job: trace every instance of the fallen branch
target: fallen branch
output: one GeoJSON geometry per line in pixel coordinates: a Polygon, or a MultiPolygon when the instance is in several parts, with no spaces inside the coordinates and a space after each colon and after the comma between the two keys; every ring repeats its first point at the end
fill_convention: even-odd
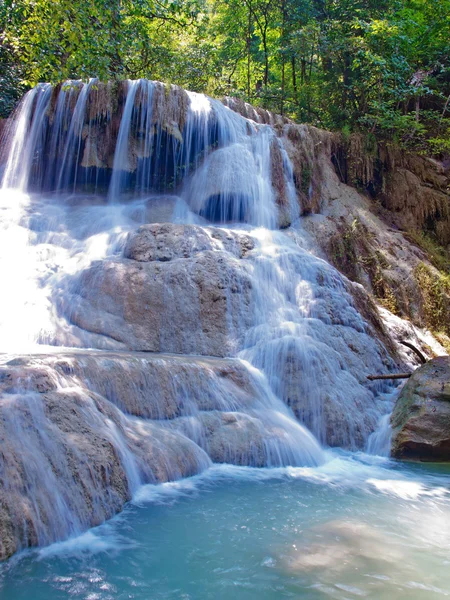
{"type": "Polygon", "coordinates": [[[377,375],[370,375],[366,378],[370,380],[370,381],[379,380],[400,379],[407,379],[411,377],[413,373],[401,373],[399,374],[377,375]]]}
{"type": "Polygon", "coordinates": [[[402,340],[401,339],[400,343],[405,346],[409,348],[417,355],[420,360],[422,364],[425,364],[427,361],[426,357],[423,355],[421,351],[417,349],[414,345],[409,342],[402,340]]]}

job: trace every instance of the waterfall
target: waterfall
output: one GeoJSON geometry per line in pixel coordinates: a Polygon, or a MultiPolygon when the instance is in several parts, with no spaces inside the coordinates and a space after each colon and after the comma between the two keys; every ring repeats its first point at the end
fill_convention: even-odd
{"type": "MultiPolygon", "coordinates": [[[[65,190],[69,188],[69,183],[72,176],[74,181],[77,182],[77,175],[80,164],[82,139],[85,122],[86,107],[90,92],[97,80],[91,79],[88,84],[83,84],[79,92],[70,122],[68,130],[64,137],[61,166],[57,178],[57,190],[65,190]]],[[[65,118],[66,107],[70,107],[71,89],[67,92],[63,89],[68,85],[70,89],[72,87],[71,82],[67,82],[60,93],[64,95],[68,94],[68,101],[63,102],[63,110],[55,115],[55,131],[52,132],[52,138],[60,134],[61,120],[65,118]]],[[[59,154],[55,151],[55,157],[59,154]]]]}
{"type": "MultiPolygon", "coordinates": [[[[113,162],[113,169],[109,191],[109,198],[112,200],[118,199],[125,185],[126,181],[125,174],[132,169],[129,160],[130,129],[131,129],[136,93],[141,81],[127,81],[128,88],[127,95],[119,130],[113,162]]],[[[144,130],[148,129],[148,115],[143,110],[144,118],[144,130]]],[[[148,99],[148,103],[151,104],[151,94],[148,99]]]]}
{"type": "Polygon", "coordinates": [[[52,92],[51,85],[45,84],[37,86],[26,94],[19,108],[15,130],[8,160],[2,182],[2,189],[13,188],[23,192],[27,190],[33,167],[42,167],[42,155],[47,123],[46,112],[48,108],[52,92]]]}
{"type": "MultiPolygon", "coordinates": [[[[210,221],[221,223],[237,221],[274,228],[277,220],[271,176],[272,145],[280,145],[271,127],[246,120],[219,102],[200,94],[181,92],[167,94],[162,84],[145,80],[125,82],[125,99],[118,131],[111,112],[113,102],[120,102],[118,97],[112,97],[111,85],[106,87],[93,78],[87,84],[77,81],[67,81],[55,92],[49,85],[37,86],[26,95],[22,104],[3,181],[3,187],[17,187],[23,191],[33,189],[55,192],[74,191],[102,191],[103,182],[107,182],[109,199],[116,199],[124,193],[143,194],[153,190],[166,193],[179,189],[193,211],[210,221]],[[33,127],[27,135],[30,121],[33,127]]],[[[286,155],[283,150],[286,183],[292,203],[292,175],[286,155]]]]}
{"type": "Polygon", "coordinates": [[[0,344],[4,354],[0,370],[0,412],[6,415],[2,432],[14,457],[3,468],[11,530],[18,531],[15,548],[62,539],[112,516],[145,483],[166,481],[194,474],[219,461],[254,467],[315,466],[328,460],[323,445],[363,448],[384,412],[375,387],[365,385],[365,375],[392,366],[392,360],[356,307],[347,281],[327,263],[310,252],[298,218],[300,213],[292,166],[275,127],[241,116],[217,100],[145,79],[106,85],[94,79],[86,83],[71,80],[56,88],[41,84],[26,94],[17,112],[1,189],[0,277],[11,282],[10,293],[0,297],[0,344]],[[287,232],[278,230],[298,220],[287,232]],[[17,357],[26,351],[29,361],[17,357]],[[55,503],[48,493],[55,489],[55,503]]]}

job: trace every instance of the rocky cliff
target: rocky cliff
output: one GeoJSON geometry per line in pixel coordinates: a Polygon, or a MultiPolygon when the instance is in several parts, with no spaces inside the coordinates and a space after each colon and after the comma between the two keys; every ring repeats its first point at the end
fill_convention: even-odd
{"type": "Polygon", "coordinates": [[[398,343],[407,337],[429,357],[445,351],[425,328],[429,327],[444,344],[448,342],[449,287],[445,271],[448,228],[448,175],[445,165],[377,147],[368,150],[357,136],[348,140],[227,98],[224,103],[174,87],[143,80],[118,84],[68,82],[55,88],[43,84],[27,94],[14,120],[3,177],[0,258],[3,280],[14,282],[1,304],[0,429],[3,452],[0,456],[0,515],[5,526],[0,533],[0,559],[26,546],[49,543],[77,533],[115,514],[142,484],[186,477],[220,461],[253,466],[317,465],[326,459],[322,446],[364,449],[379,420],[391,410],[390,386],[367,381],[368,374],[393,372],[416,364],[417,358],[398,343]],[[42,343],[73,348],[42,353],[42,343]],[[27,356],[10,352],[22,343],[27,356]]]}

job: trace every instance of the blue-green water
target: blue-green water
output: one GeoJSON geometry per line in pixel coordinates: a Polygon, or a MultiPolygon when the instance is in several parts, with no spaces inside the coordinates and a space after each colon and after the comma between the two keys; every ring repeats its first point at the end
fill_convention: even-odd
{"type": "Polygon", "coordinates": [[[404,465],[363,455],[353,456],[341,454],[321,468],[261,470],[221,466],[194,478],[175,483],[142,488],[133,503],[118,517],[76,539],[19,555],[0,567],[0,596],[1,600],[111,599],[274,600],[280,598],[321,599],[325,598],[430,599],[450,596],[450,469],[443,467],[404,465]]]}

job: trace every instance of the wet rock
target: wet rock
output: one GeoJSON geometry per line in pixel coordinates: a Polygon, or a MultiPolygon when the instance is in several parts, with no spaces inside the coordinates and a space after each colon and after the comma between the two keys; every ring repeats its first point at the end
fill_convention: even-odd
{"type": "Polygon", "coordinates": [[[256,153],[252,147],[252,138],[244,139],[240,142],[221,148],[208,155],[202,165],[194,174],[188,186],[187,193],[191,210],[210,221],[214,223],[241,222],[265,225],[275,223],[277,218],[274,202],[275,198],[274,192],[267,176],[267,171],[271,169],[270,138],[267,134],[257,143],[268,146],[266,150],[260,152],[260,156],[267,160],[267,164],[261,165],[256,153]]]}
{"type": "Polygon", "coordinates": [[[75,378],[91,391],[102,396],[126,413],[138,417],[159,420],[170,420],[202,411],[227,410],[243,410],[251,407],[258,395],[249,373],[239,360],[231,359],[212,359],[199,357],[147,354],[105,353],[93,354],[80,352],[74,356],[55,362],[48,359],[47,364],[61,373],[61,364],[64,364],[64,380],[75,378]]]}
{"type": "Polygon", "coordinates": [[[306,530],[297,542],[288,552],[282,556],[282,565],[289,573],[297,575],[301,573],[320,571],[322,577],[332,573],[333,575],[342,574],[349,571],[370,570],[375,565],[386,568],[384,563],[402,561],[403,555],[399,548],[389,544],[385,535],[377,529],[363,522],[353,521],[335,520],[306,530]]]}
{"type": "Polygon", "coordinates": [[[35,368],[31,368],[24,370],[23,367],[28,365],[26,360],[11,361],[4,367],[0,367],[0,392],[13,393],[17,390],[41,393],[45,393],[56,389],[56,382],[50,373],[43,369],[35,368]]]}
{"type": "Polygon", "coordinates": [[[77,534],[110,518],[122,508],[139,483],[165,481],[197,473],[202,467],[198,448],[186,438],[147,423],[137,423],[128,419],[115,407],[103,398],[80,387],[74,389],[37,394],[24,392],[2,395],[0,399],[0,514],[3,518],[0,533],[0,561],[23,547],[47,544],[77,534]]]}
{"type": "Polygon", "coordinates": [[[125,258],[143,262],[159,261],[163,262],[177,258],[187,258],[199,253],[213,249],[214,245],[207,230],[191,225],[175,225],[167,223],[165,224],[145,225],[130,235],[124,251],[125,258]]]}
{"type": "Polygon", "coordinates": [[[247,235],[210,232],[198,226],[163,224],[144,226],[131,236],[124,252],[127,258],[93,263],[72,285],[73,293],[71,302],[64,307],[71,322],[86,331],[110,337],[132,350],[225,356],[234,354],[241,338],[253,319],[251,306],[252,282],[244,261],[240,260],[251,246],[247,235]]]}
{"type": "Polygon", "coordinates": [[[393,434],[392,443],[392,455],[397,458],[430,461],[450,461],[450,357],[442,356],[430,361],[415,371],[402,390],[397,401],[392,417],[393,434]]]}
{"type": "MultiPolygon", "coordinates": [[[[199,413],[198,418],[201,429],[201,434],[197,436],[197,442],[207,453],[214,463],[227,463],[242,466],[263,467],[268,465],[268,458],[265,446],[265,442],[271,434],[259,419],[241,412],[229,412],[209,411],[199,413]]],[[[173,424],[174,428],[191,437],[194,432],[190,429],[191,424],[187,418],[179,418],[173,424]]]]}

